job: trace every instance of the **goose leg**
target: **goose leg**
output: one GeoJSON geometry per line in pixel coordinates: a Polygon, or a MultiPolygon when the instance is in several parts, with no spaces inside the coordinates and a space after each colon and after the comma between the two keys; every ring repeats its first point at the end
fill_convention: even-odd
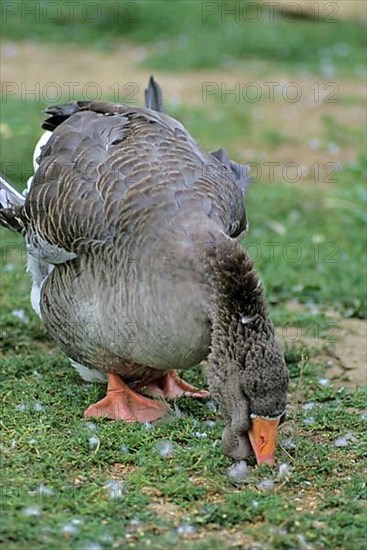
{"type": "Polygon", "coordinates": [[[107,390],[107,394],[103,399],[92,405],[84,412],[84,417],[106,417],[115,420],[123,420],[127,422],[151,422],[165,415],[168,411],[168,407],[162,403],[148,398],[135,392],[126,384],[122,380],[118,375],[109,373],[107,376],[108,383],[107,390]]]}
{"type": "Polygon", "coordinates": [[[145,393],[150,396],[155,397],[164,397],[168,399],[176,399],[183,396],[197,398],[205,398],[210,397],[210,392],[206,390],[200,390],[190,384],[179,377],[176,370],[172,370],[163,375],[161,378],[156,381],[145,386],[145,393]]]}

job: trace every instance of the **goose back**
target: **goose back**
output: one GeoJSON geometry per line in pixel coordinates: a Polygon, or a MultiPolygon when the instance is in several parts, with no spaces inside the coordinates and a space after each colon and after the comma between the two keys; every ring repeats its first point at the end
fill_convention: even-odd
{"type": "Polygon", "coordinates": [[[243,199],[244,191],[236,181],[230,169],[215,157],[202,151],[180,123],[164,114],[145,109],[104,102],[75,102],[49,109],[51,116],[43,126],[54,132],[42,150],[37,171],[26,199],[24,210],[25,222],[30,239],[35,235],[51,244],[77,254],[91,243],[125,239],[127,234],[144,234],[152,238],[162,238],[162,229],[172,225],[172,221],[202,214],[214,220],[230,235],[233,227],[245,227],[246,221],[243,199]]]}

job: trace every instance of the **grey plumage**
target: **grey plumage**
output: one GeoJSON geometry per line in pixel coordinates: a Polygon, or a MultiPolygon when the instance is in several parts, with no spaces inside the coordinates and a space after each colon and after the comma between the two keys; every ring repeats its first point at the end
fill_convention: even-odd
{"type": "Polygon", "coordinates": [[[37,171],[23,205],[15,201],[0,208],[0,222],[25,234],[29,252],[41,261],[55,266],[43,282],[40,304],[42,317],[49,332],[61,348],[76,362],[101,372],[118,373],[131,387],[141,387],[173,368],[190,368],[209,355],[208,381],[213,394],[219,403],[227,426],[222,448],[232,456],[242,458],[248,453],[246,433],[250,423],[250,413],[268,416],[281,414],[286,404],[287,379],[285,363],[274,335],[261,289],[249,258],[235,239],[247,225],[244,197],[248,182],[244,168],[230,160],[222,149],[211,154],[200,149],[181,123],[162,113],[162,96],[159,86],[151,79],[146,94],[147,108],[104,102],[74,102],[47,109],[48,118],[42,126],[53,133],[42,150],[37,171]]]}

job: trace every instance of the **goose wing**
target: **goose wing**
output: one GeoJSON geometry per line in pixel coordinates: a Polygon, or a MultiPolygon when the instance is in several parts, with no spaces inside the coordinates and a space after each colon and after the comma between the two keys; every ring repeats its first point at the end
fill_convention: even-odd
{"type": "Polygon", "coordinates": [[[159,205],[166,204],[167,209],[157,208],[156,221],[170,216],[170,203],[179,204],[178,195],[189,196],[194,208],[203,208],[208,216],[216,220],[228,235],[235,236],[247,225],[243,201],[244,187],[237,181],[231,164],[221,155],[204,153],[180,123],[161,112],[107,102],[74,102],[50,108],[46,111],[50,116],[42,126],[53,133],[43,148],[39,160],[39,166],[27,195],[24,207],[24,219],[29,251],[54,264],[69,260],[93,243],[112,242],[122,225],[126,228],[134,216],[149,214],[159,205]]]}

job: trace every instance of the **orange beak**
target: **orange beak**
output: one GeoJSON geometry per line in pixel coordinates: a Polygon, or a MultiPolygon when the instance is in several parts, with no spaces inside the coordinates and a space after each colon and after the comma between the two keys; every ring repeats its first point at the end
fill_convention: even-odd
{"type": "Polygon", "coordinates": [[[248,433],[258,464],[268,464],[273,466],[275,461],[275,453],[277,438],[277,432],[280,419],[268,419],[261,417],[257,417],[252,420],[252,425],[248,433]]]}

